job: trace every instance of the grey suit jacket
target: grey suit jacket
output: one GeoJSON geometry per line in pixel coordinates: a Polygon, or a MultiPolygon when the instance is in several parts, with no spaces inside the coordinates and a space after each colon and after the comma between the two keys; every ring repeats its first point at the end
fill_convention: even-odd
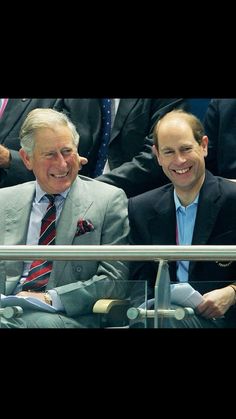
{"type": "MultiPolygon", "coordinates": [[[[123,191],[115,187],[79,175],[73,184],[64,204],[57,226],[56,245],[123,245],[128,244],[129,225],[127,215],[127,199],[123,191]],[[77,235],[78,225],[78,220],[88,220],[94,225],[94,230],[81,235],[77,235]]],[[[56,290],[65,308],[67,315],[75,317],[81,314],[91,313],[92,308],[96,300],[100,298],[125,298],[125,287],[123,281],[128,279],[128,269],[127,264],[117,261],[62,261],[53,261],[53,270],[47,288],[56,290]]],[[[28,227],[32,204],[35,193],[35,181],[8,188],[0,189],[0,245],[21,245],[26,243],[28,227]]],[[[12,293],[22,274],[23,266],[23,261],[0,261],[0,292],[8,295],[12,293]]]]}

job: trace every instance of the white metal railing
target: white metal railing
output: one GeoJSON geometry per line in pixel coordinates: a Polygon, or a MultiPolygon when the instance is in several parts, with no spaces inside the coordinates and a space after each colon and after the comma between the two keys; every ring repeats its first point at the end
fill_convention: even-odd
{"type": "Polygon", "coordinates": [[[225,261],[236,260],[236,246],[232,245],[228,246],[218,246],[200,245],[182,246],[178,245],[168,246],[160,246],[152,245],[148,246],[102,245],[88,245],[84,246],[76,245],[33,246],[25,245],[10,245],[8,246],[0,246],[0,260],[35,260],[39,258],[53,260],[123,260],[137,261],[140,260],[144,261],[175,260],[192,260],[225,261]]]}

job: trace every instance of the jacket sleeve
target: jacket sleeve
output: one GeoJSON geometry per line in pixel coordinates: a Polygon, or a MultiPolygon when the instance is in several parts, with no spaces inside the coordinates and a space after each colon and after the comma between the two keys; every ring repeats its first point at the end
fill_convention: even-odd
{"type": "Polygon", "coordinates": [[[6,169],[0,169],[0,188],[11,186],[22,183],[30,181],[35,179],[33,172],[27,169],[22,160],[20,157],[19,152],[16,150],[11,150],[10,148],[11,157],[11,161],[10,168],[6,169]]]}

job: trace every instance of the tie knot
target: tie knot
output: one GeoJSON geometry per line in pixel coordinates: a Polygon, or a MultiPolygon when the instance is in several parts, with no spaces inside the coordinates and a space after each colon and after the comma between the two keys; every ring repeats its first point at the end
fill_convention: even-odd
{"type": "Polygon", "coordinates": [[[46,194],[44,195],[49,201],[53,206],[56,197],[60,195],[61,194],[46,194]]]}

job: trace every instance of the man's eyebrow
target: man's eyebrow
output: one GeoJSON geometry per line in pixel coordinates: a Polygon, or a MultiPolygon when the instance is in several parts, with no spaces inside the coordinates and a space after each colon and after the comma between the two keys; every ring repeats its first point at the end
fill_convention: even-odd
{"type": "Polygon", "coordinates": [[[173,147],[169,146],[163,146],[159,148],[162,150],[173,150],[173,147]]]}

